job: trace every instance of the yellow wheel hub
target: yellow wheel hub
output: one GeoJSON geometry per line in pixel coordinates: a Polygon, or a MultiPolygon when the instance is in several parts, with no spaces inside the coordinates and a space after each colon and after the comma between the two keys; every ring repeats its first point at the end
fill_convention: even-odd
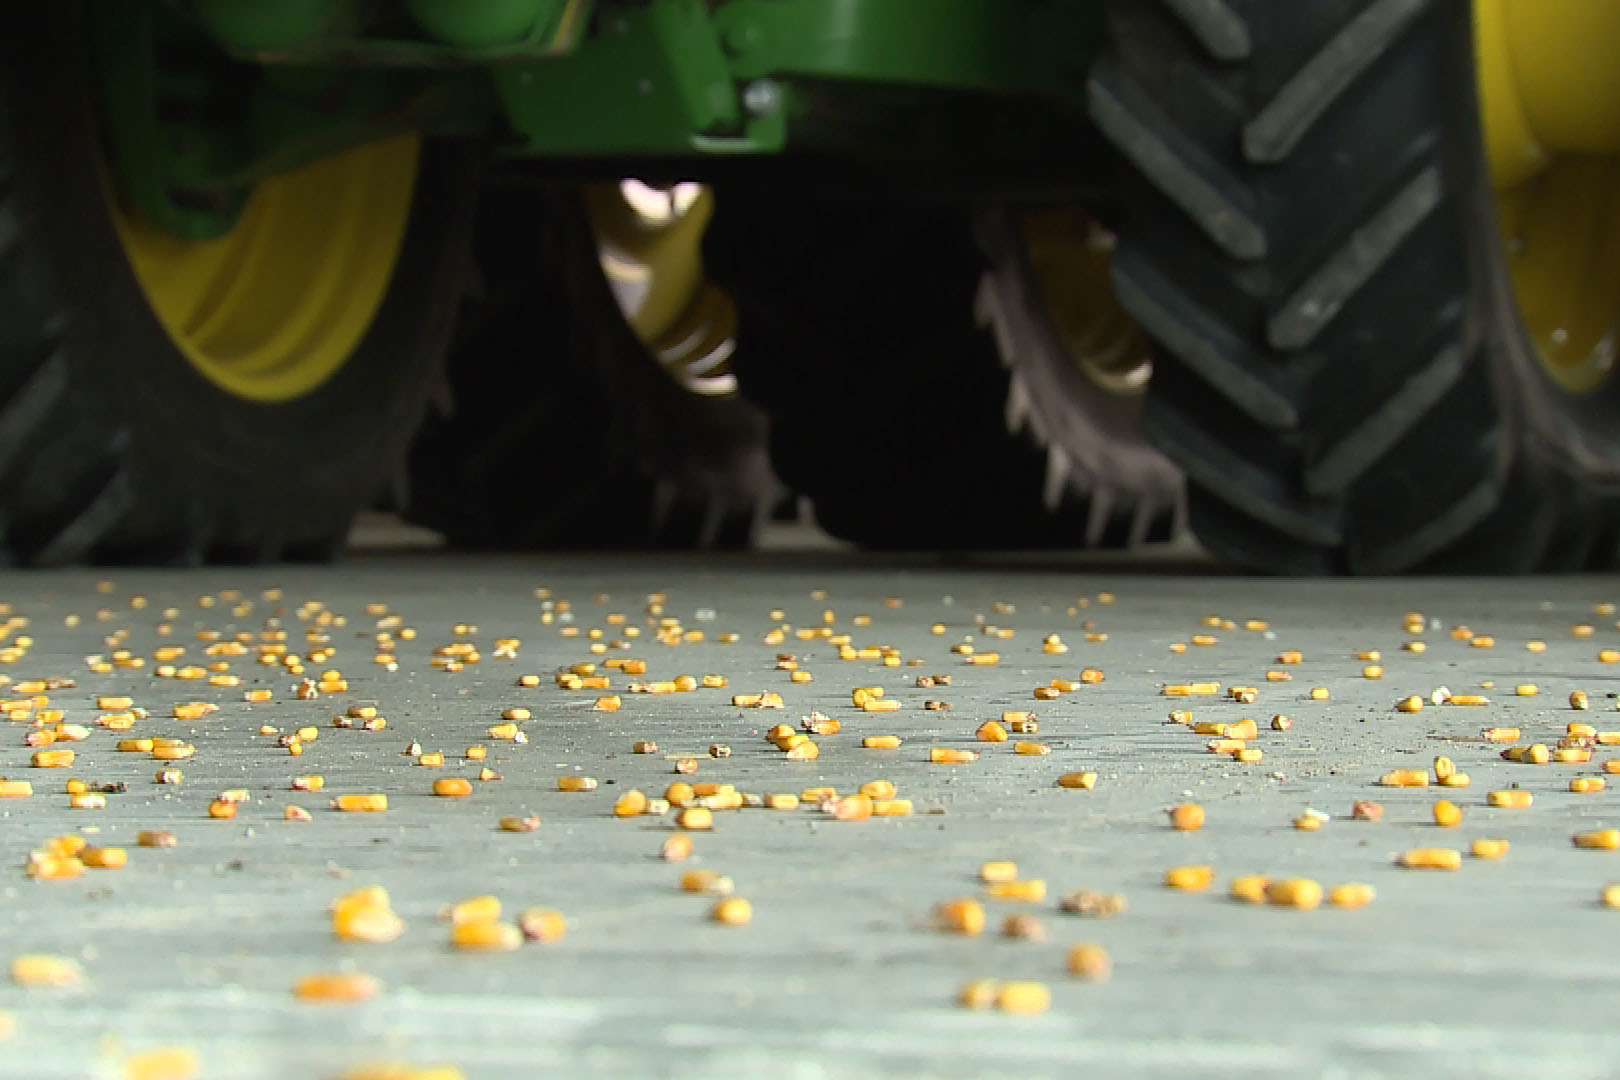
{"type": "Polygon", "coordinates": [[[150,226],[113,201],[113,218],[134,274],[153,311],[179,351],[208,379],[236,397],[270,405],[306,396],[337,372],[360,344],[384,300],[407,230],[420,154],[420,138],[408,134],[361,146],[259,183],[230,233],[208,241],[188,241],[150,226]]]}
{"type": "Polygon", "coordinates": [[[1497,195],[1504,249],[1524,326],[1550,378],[1572,393],[1587,393],[1604,384],[1614,369],[1620,338],[1620,66],[1613,58],[1620,41],[1620,4],[1573,0],[1474,0],[1477,74],[1485,142],[1497,195]]]}

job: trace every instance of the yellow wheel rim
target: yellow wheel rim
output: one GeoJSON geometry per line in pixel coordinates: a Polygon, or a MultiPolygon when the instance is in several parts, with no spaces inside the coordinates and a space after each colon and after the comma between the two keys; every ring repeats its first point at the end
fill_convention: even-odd
{"type": "Polygon", "coordinates": [[[113,200],[112,216],[133,272],[156,317],[178,349],[202,375],[235,397],[266,404],[287,402],[309,394],[335,374],[358,347],[384,300],[406,233],[420,157],[420,138],[407,134],[355,148],[258,184],[233,229],[223,237],[202,241],[185,240],[146,224],[113,200]]]}
{"type": "Polygon", "coordinates": [[[1590,393],[1605,385],[1613,371],[1620,342],[1620,67],[1612,59],[1620,38],[1620,5],[1576,0],[1475,0],[1475,53],[1482,124],[1497,202],[1504,250],[1522,322],[1545,371],[1556,384],[1573,393],[1590,393]]]}

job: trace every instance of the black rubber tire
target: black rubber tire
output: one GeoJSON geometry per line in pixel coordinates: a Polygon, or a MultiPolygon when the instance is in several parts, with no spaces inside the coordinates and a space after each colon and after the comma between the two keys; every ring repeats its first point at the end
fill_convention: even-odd
{"type": "MultiPolygon", "coordinates": [[[[865,547],[888,550],[1004,550],[1064,547],[1124,547],[1172,538],[1179,522],[1180,483],[1174,469],[1146,443],[1129,402],[1089,403],[1117,415],[1088,414],[1083,400],[1066,398],[1069,430],[1035,429],[1027,401],[1009,400],[1010,378],[997,338],[1029,345],[1051,339],[1012,267],[999,279],[976,238],[973,212],[962,206],[857,200],[721,188],[704,246],[710,273],[737,301],[740,323],[734,366],[743,390],[771,415],[771,458],[786,485],[810,497],[818,524],[832,535],[865,547]],[[999,287],[1001,323],[984,325],[985,290],[999,287]]],[[[1049,371],[1030,369],[1026,393],[1062,392],[1049,371]]],[[[1006,239],[993,219],[981,219],[979,234],[1006,239]]]]}
{"type": "Polygon", "coordinates": [[[1500,251],[1477,112],[1469,3],[1434,0],[1329,0],[1288,5],[1250,0],[1119,0],[1108,4],[1111,44],[1090,79],[1091,116],[1127,160],[1114,271],[1117,296],[1160,345],[1146,421],[1156,441],[1189,475],[1191,528],[1204,546],[1253,570],[1293,573],[1516,572],[1612,567],[1620,534],[1620,445],[1614,420],[1620,386],[1578,398],[1546,378],[1518,320],[1500,251]]]}
{"type": "Polygon", "coordinates": [[[443,533],[454,546],[485,549],[737,549],[747,547],[781,491],[767,460],[765,416],[740,397],[704,397],[684,389],[660,367],[626,324],[601,270],[595,240],[578,190],[543,188],[520,180],[489,185],[482,196],[474,244],[483,289],[469,299],[449,368],[449,406],[426,423],[412,454],[408,519],[443,533]]]}
{"type": "Polygon", "coordinates": [[[341,548],[354,512],[373,504],[395,478],[436,378],[467,268],[465,250],[478,158],[459,149],[441,148],[425,153],[407,238],[382,308],[351,359],[317,390],[286,404],[260,405],[227,394],[192,368],[157,322],[131,272],[107,212],[75,4],[9,5],[0,22],[0,558],[27,566],[95,561],[181,563],[320,558],[341,548]]]}

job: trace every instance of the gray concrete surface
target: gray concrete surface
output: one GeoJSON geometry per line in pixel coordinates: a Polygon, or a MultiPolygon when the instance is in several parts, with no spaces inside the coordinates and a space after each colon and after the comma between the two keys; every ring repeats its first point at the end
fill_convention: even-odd
{"type": "Polygon", "coordinates": [[[112,1076],[129,1051],[168,1044],[196,1047],[209,1077],[334,1077],[360,1061],[454,1062],[470,1076],[752,1077],[1323,1076],[1605,1077],[1620,1074],[1620,913],[1597,904],[1600,887],[1620,878],[1620,854],[1573,849],[1574,831],[1620,823],[1616,792],[1567,794],[1568,778],[1599,766],[1513,766],[1478,731],[1496,722],[1551,743],[1572,719],[1618,729],[1616,668],[1596,662],[1597,649],[1620,644],[1614,616],[1592,613],[1620,591],[1613,579],[1294,582],[1227,577],[1200,565],[985,559],[966,566],[789,554],[720,559],[536,558],[501,561],[418,554],[360,556],[337,568],[5,574],[0,589],[37,644],[7,675],[76,677],[51,703],[89,723],[96,694],[127,692],[152,712],[134,734],[187,736],[198,748],[178,789],[152,784],[154,763],[96,730],[68,773],[32,769],[16,723],[0,752],[0,774],[37,783],[33,798],[0,802],[0,952],[55,951],[80,958],[88,979],[79,991],[0,990],[18,1030],[0,1045],[0,1077],[112,1076]],[[808,809],[724,813],[690,864],[728,873],[756,910],[748,927],[707,922],[708,900],[676,890],[682,868],[653,857],[670,824],[608,815],[621,790],[659,791],[676,778],[666,758],[629,753],[643,737],[670,751],[733,747],[695,775],[761,793],[890,778],[920,811],[913,817],[842,824],[808,809]],[[297,606],[315,598],[349,619],[331,664],[350,677],[350,693],[298,702],[289,679],[242,657],[243,689],[155,679],[149,670],[94,676],[83,661],[118,627],[138,654],[207,628],[260,630],[274,586],[298,641],[297,606]],[[667,592],[667,611],[710,639],[677,647],[634,641],[653,678],[724,673],[730,687],[671,696],[632,695],[611,715],[550,684],[550,673],[591,654],[540,620],[539,586],[572,603],[578,627],[604,626],[609,611],[642,622],[647,593],[667,592]],[[568,913],[567,940],[499,955],[453,953],[435,913],[446,902],[481,892],[568,913]],[[1193,702],[1199,720],[1292,715],[1292,731],[1261,733],[1264,763],[1248,767],[1205,752],[1204,738],[1167,723],[1161,683],[1192,679],[1258,686],[1258,703],[1193,702]],[[926,928],[932,904],[981,891],[974,873],[985,859],[1010,858],[1050,887],[1043,905],[991,904],[991,932],[969,939],[926,928]],[[1241,872],[1372,883],[1378,900],[1358,911],[1257,908],[1226,899],[1225,882],[1241,872]],[[129,867],[59,883],[26,879],[26,853],[53,834],[94,828],[93,841],[129,847],[129,867]],[[342,891],[383,883],[409,930],[387,946],[335,942],[324,910],[342,891]],[[794,626],[818,625],[827,607],[858,642],[890,644],[925,664],[897,669],[837,660],[826,643],[762,644],[777,606],[794,626]],[[1025,707],[1039,713],[1047,758],[992,745],[970,766],[927,765],[930,746],[970,746],[979,721],[1025,707]],[[1459,830],[1426,823],[1438,791],[1374,788],[1390,767],[1425,767],[1440,752],[1472,774],[1459,830]],[[427,793],[436,773],[401,755],[411,741],[446,752],[452,774],[466,745],[485,742],[502,777],[453,802],[427,793]],[[960,984],[978,976],[1045,981],[1053,1008],[1034,1018],[964,1010],[953,1001],[960,984]],[[306,972],[348,967],[378,975],[387,988],[368,1005],[297,1004],[289,988],[306,972]],[[1402,870],[1391,859],[1409,846],[1463,847],[1481,835],[1510,839],[1509,856],[1442,874],[1402,870]],[[815,708],[844,721],[816,762],[787,762],[760,735],[815,708]],[[393,673],[374,666],[364,605],[376,601],[420,630],[393,673]],[[1424,656],[1400,651],[1406,609],[1495,636],[1494,649],[1472,648],[1436,629],[1424,656]],[[1109,921],[1060,914],[1054,898],[1080,886],[1124,892],[1130,910],[1109,921]],[[1087,984],[1063,974],[1063,953],[1073,941],[1101,942],[1116,962],[1111,980],[1087,984]],[[454,675],[428,665],[457,622],[475,623],[483,661],[454,675]],[[1441,686],[1490,695],[1490,707],[1393,712],[1395,699],[1441,686]],[[129,783],[101,812],[68,808],[64,777],[129,783]],[[1161,887],[1168,866],[1212,864],[1217,886],[1200,896],[1161,887]],[[1036,911],[1051,934],[1046,943],[1006,940],[993,931],[1007,912],[1036,911]],[[253,733],[264,724],[324,729],[300,759],[253,733]],[[374,817],[327,811],[332,793],[386,791],[392,808],[374,817]],[[523,746],[480,738],[505,706],[532,709],[523,746]],[[389,721],[380,734],[329,727],[350,702],[376,702],[389,721]],[[1187,835],[1167,828],[1162,808],[1191,797],[1207,808],[1208,826],[1187,835]],[[896,714],[861,714],[849,705],[850,688],[875,683],[904,704],[896,714]],[[1040,703],[1033,686],[1101,667],[1107,681],[1040,703]],[[209,799],[236,786],[253,794],[234,822],[208,820],[209,799]],[[1004,657],[998,667],[971,667],[947,648],[965,635],[1004,657]],[[1535,793],[1531,810],[1490,810],[1485,792],[1516,784],[1535,793]],[[203,723],[165,720],[173,703],[198,699],[222,705],[203,723]],[[784,711],[736,710],[731,693],[781,692],[784,711]],[[1205,615],[1268,620],[1271,633],[1207,630],[1205,615]],[[231,587],[255,603],[242,617],[196,600],[231,587]],[[1305,652],[1289,683],[1262,681],[1282,648],[1305,652]],[[1094,791],[1058,790],[1054,777],[1085,768],[1101,774],[1094,791]],[[544,823],[530,835],[497,831],[499,816],[533,813],[544,823]],[[603,782],[589,795],[557,792],[555,778],[580,772],[603,782]],[[135,831],[172,829],[176,850],[136,849],[135,831]],[[773,666],[788,650],[816,680],[797,686],[773,666]],[[1365,680],[1354,651],[1382,649],[1385,678],[1365,680]],[[295,772],[325,775],[323,796],[287,791],[295,772]],[[1333,815],[1314,835],[1289,825],[1308,806],[1333,815]],[[1359,797],[1385,805],[1381,823],[1346,819],[1359,797]],[[861,750],[871,732],[904,736],[898,751],[861,750]],[[949,689],[912,689],[918,672],[952,674],[949,689]],[[1017,634],[994,643],[974,630],[977,616],[1017,634]],[[1207,631],[1221,640],[1174,655],[1169,645],[1207,631]],[[518,660],[493,659],[492,642],[521,637],[518,660]],[[168,605],[182,608],[169,640],[152,629],[168,605]],[[1575,687],[1590,693],[1594,711],[1576,715],[1565,702],[1575,687]],[[273,703],[244,704],[246,686],[273,688],[273,703]],[[1063,657],[1041,652],[1050,631],[1072,645],[1063,657]],[[309,807],[311,823],[283,822],[286,804],[309,807]],[[539,690],[514,685],[523,671],[547,677],[539,690]],[[1086,643],[1083,618],[1108,639],[1086,643]],[[1541,696],[1510,696],[1526,680],[1541,696]]]}

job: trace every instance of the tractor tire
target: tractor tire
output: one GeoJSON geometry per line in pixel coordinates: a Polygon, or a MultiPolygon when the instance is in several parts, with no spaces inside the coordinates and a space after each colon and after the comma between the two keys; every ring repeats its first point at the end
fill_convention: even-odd
{"type": "Polygon", "coordinates": [[[1113,272],[1117,297],[1159,345],[1146,419],[1154,440],[1189,476],[1191,527],[1203,546],[1251,570],[1298,574],[1561,571],[1612,567],[1620,550],[1620,444],[1614,383],[1585,396],[1564,391],[1546,374],[1517,312],[1497,225],[1479,118],[1469,4],[1428,0],[1327,0],[1305,4],[1117,0],[1108,4],[1110,43],[1088,86],[1091,116],[1125,161],[1113,272]]]}
{"type": "Polygon", "coordinates": [[[467,271],[466,246],[479,159],[454,147],[424,149],[404,232],[380,302],[353,351],[318,385],[280,402],[249,400],[209,377],[185,354],[148,301],[114,220],[119,211],[104,186],[98,135],[77,4],[18,5],[0,17],[0,559],[14,565],[38,566],[93,562],[184,564],[326,558],[343,546],[354,513],[373,504],[401,474],[405,451],[434,387],[467,271]]]}
{"type": "Polygon", "coordinates": [[[521,182],[489,184],[482,195],[474,246],[482,287],[469,298],[450,362],[448,406],[426,423],[412,454],[407,519],[442,533],[454,547],[501,550],[652,550],[747,548],[781,493],[766,456],[766,423],[762,413],[738,397],[701,397],[665,373],[625,321],[601,268],[596,241],[579,190],[545,188],[521,182]]]}
{"type": "Polygon", "coordinates": [[[738,304],[740,330],[733,365],[744,394],[755,398],[771,419],[771,458],[785,485],[809,497],[817,523],[833,536],[874,550],[1006,550],[1066,547],[1124,548],[1173,538],[1180,518],[1181,477],[1141,434],[1139,403],[1075,387],[1004,214],[975,215],[961,206],[775,196],[721,188],[704,250],[710,273],[738,304]]]}

